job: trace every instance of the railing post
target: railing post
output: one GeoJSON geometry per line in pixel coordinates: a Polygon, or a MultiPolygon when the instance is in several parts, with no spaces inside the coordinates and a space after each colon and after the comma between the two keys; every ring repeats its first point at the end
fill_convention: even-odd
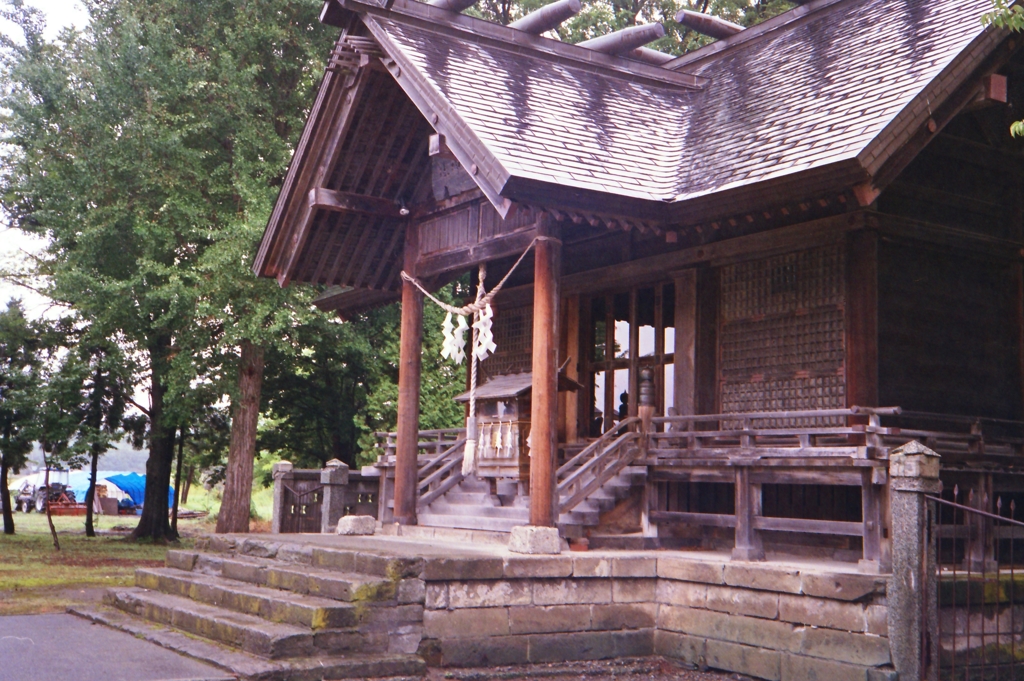
{"type": "Polygon", "coordinates": [[[760,514],[761,507],[760,485],[751,485],[750,480],[750,467],[746,465],[740,465],[736,467],[735,497],[735,513],[736,517],[735,536],[735,543],[731,556],[733,560],[754,561],[759,561],[765,558],[762,541],[760,535],[753,526],[755,517],[760,514]]]}
{"type": "Polygon", "coordinates": [[[875,574],[881,572],[881,548],[882,530],[880,490],[875,486],[876,474],[876,468],[866,468],[861,471],[862,481],[862,519],[863,525],[862,540],[863,554],[859,566],[862,571],[875,574]]]}
{"type": "Polygon", "coordinates": [[[321,507],[321,533],[331,534],[335,531],[339,519],[343,516],[346,503],[346,492],[349,480],[349,466],[337,459],[332,459],[326,463],[320,474],[320,481],[323,488],[323,499],[321,507]]]}
{"type": "Polygon", "coordinates": [[[283,460],[272,465],[273,489],[273,503],[271,527],[271,533],[276,534],[281,533],[282,522],[284,510],[285,486],[285,478],[289,476],[293,468],[293,463],[283,460]]]}
{"type": "Polygon", "coordinates": [[[937,677],[938,631],[936,558],[931,514],[935,512],[934,506],[929,504],[925,495],[938,493],[941,489],[939,478],[939,455],[916,441],[912,441],[890,452],[889,468],[892,520],[892,575],[887,588],[888,632],[893,663],[901,679],[936,681],[937,677]]]}

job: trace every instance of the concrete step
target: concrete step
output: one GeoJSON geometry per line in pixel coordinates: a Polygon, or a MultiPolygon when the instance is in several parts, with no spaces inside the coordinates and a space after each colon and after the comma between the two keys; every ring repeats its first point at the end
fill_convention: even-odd
{"type": "Polygon", "coordinates": [[[510,532],[513,527],[525,524],[521,518],[510,518],[483,516],[472,516],[457,514],[445,514],[426,511],[418,513],[418,521],[420,525],[434,527],[442,527],[500,532],[510,532]]]}
{"type": "Polygon", "coordinates": [[[181,597],[233,611],[257,616],[268,621],[294,624],[311,630],[352,628],[358,626],[360,618],[357,606],[336,600],[288,592],[195,572],[186,572],[172,568],[138,568],[135,574],[136,586],[147,589],[181,597]]]}
{"type": "Polygon", "coordinates": [[[97,623],[112,627],[192,658],[208,663],[235,676],[241,681],[307,681],[421,676],[426,673],[426,666],[421,657],[409,654],[371,653],[350,653],[343,656],[334,656],[315,653],[308,657],[291,660],[270,660],[187,635],[179,631],[141,620],[126,613],[109,607],[88,607],[74,606],[69,612],[97,623]]]}
{"type": "Polygon", "coordinates": [[[343,601],[381,602],[395,599],[396,583],[385,578],[312,567],[310,565],[219,554],[214,555],[192,551],[170,550],[167,555],[167,566],[183,570],[189,570],[252,584],[343,601]]]}
{"type": "Polygon", "coordinates": [[[106,604],[155,623],[174,627],[191,634],[236,647],[250,654],[271,659],[287,658],[311,655],[318,651],[326,653],[330,646],[325,645],[332,637],[316,633],[305,627],[289,624],[269,622],[256,616],[229,611],[182,597],[136,588],[110,589],[105,597],[106,604]],[[317,636],[321,637],[321,645],[317,645],[317,636]]]}

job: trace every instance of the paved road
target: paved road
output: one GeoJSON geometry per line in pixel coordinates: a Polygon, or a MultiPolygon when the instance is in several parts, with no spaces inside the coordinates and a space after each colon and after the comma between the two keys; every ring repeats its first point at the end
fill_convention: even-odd
{"type": "Polygon", "coordinates": [[[127,634],[66,614],[0,617],[0,681],[210,681],[230,678],[217,669],[182,656],[127,634]]]}

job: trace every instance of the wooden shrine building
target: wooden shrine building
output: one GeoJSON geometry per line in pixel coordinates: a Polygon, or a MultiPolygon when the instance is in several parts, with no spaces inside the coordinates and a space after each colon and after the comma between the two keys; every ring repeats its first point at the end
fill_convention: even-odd
{"type": "Polygon", "coordinates": [[[398,522],[504,531],[521,524],[558,525],[566,536],[655,545],[724,546],[743,559],[760,558],[766,549],[826,553],[884,570],[889,557],[886,461],[890,447],[918,438],[943,455],[943,476],[1007,494],[1024,493],[1020,468],[1024,395],[1024,155],[1008,126],[1024,114],[1021,39],[981,23],[991,0],[812,0],[750,29],[724,28],[715,43],[678,58],[641,47],[659,32],[644,26],[570,46],[543,33],[572,13],[574,0],[560,0],[543,16],[505,27],[459,13],[457,0],[327,0],[321,18],[341,32],[254,264],[258,275],[323,287],[320,306],[345,315],[402,301],[399,427],[382,454],[384,500],[398,522]],[[496,354],[481,363],[479,474],[461,475],[465,431],[419,432],[418,416],[423,297],[402,271],[434,290],[486,263],[488,291],[531,244],[532,251],[494,300],[496,354]]]}

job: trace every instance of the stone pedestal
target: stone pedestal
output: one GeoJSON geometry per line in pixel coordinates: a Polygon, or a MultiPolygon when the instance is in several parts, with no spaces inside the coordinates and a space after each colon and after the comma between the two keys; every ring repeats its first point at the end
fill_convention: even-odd
{"type": "Polygon", "coordinates": [[[510,552],[526,554],[555,555],[561,553],[562,541],[556,527],[532,526],[517,526],[512,528],[508,548],[510,552]]]}
{"type": "Polygon", "coordinates": [[[329,534],[335,532],[339,519],[343,516],[347,497],[346,491],[349,481],[349,467],[340,460],[331,459],[321,471],[320,481],[323,486],[323,498],[321,510],[321,532],[329,534]]]}
{"type": "Polygon", "coordinates": [[[284,488],[284,478],[292,471],[293,467],[292,463],[288,461],[281,461],[272,465],[273,489],[273,504],[271,530],[272,533],[277,534],[281,533],[281,526],[285,491],[284,488]]]}
{"type": "Polygon", "coordinates": [[[937,679],[937,668],[922,669],[922,659],[938,660],[938,629],[936,561],[930,514],[934,511],[925,496],[938,493],[941,489],[939,478],[939,455],[915,441],[891,451],[889,465],[892,524],[892,572],[887,591],[889,639],[893,664],[901,679],[937,679]]]}

